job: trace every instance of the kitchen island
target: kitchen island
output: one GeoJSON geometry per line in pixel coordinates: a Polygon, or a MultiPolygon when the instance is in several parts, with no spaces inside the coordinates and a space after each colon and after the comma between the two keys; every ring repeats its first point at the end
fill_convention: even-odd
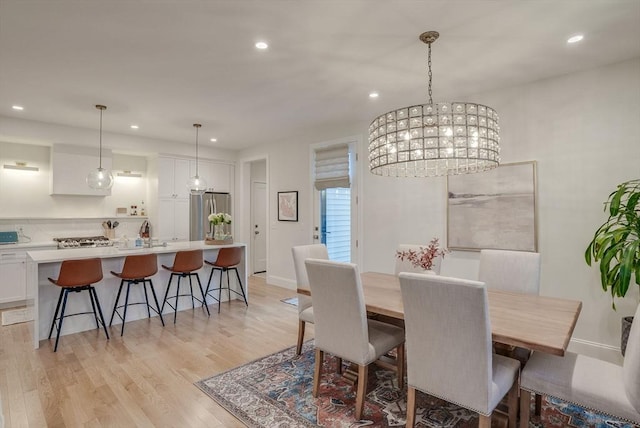
{"type": "MultiPolygon", "coordinates": [[[[190,242],[173,242],[165,246],[136,249],[122,249],[115,247],[106,247],[33,251],[27,253],[27,306],[33,308],[32,335],[35,349],[39,348],[41,340],[47,339],[60,291],[59,287],[51,283],[48,278],[57,278],[60,270],[61,262],[65,260],[96,258],[102,259],[103,279],[98,283],[94,284],[106,322],[109,322],[121,279],[112,275],[110,271],[121,272],[125,256],[154,253],[158,255],[158,273],[151,278],[161,306],[169,278],[170,272],[162,268],[161,265],[172,266],[176,252],[184,250],[202,249],[206,260],[215,261],[219,249],[225,247],[239,247],[243,249],[241,262],[237,267],[248,298],[246,259],[246,244],[238,243],[227,245],[205,245],[203,241],[190,242]]],[[[61,336],[97,328],[92,315],[65,318],[61,336]]],[[[69,299],[66,313],[71,313],[91,311],[90,299],[83,292],[69,299]]],[[[145,305],[131,305],[127,311],[127,322],[148,317],[145,305]]],[[[144,301],[144,292],[142,287],[132,287],[129,302],[144,301]]],[[[198,271],[203,288],[206,289],[211,267],[204,267],[198,271]]],[[[179,310],[192,309],[191,299],[181,298],[178,306],[179,310]]],[[[230,275],[231,287],[240,293],[235,275],[230,275]]],[[[212,288],[218,287],[220,271],[217,271],[212,279],[212,288]]],[[[188,279],[181,281],[181,292],[188,290],[188,279]]],[[[196,284],[193,292],[197,298],[200,293],[196,284]]],[[[112,322],[119,325],[122,321],[116,316],[112,322]]],[[[163,314],[173,311],[166,304],[163,314]]],[[[172,291],[175,289],[176,279],[172,283],[172,291]]],[[[210,297],[207,304],[216,303],[210,297]]],[[[222,299],[228,298],[223,292],[222,299]]],[[[158,328],[163,328],[158,320],[158,328]]],[[[151,311],[152,317],[157,316],[151,311]]],[[[204,310],[197,307],[195,310],[204,310]]]]}

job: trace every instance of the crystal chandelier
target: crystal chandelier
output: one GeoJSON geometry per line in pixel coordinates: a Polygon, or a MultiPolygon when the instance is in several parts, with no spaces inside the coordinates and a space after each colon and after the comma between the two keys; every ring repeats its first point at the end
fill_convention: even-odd
{"type": "Polygon", "coordinates": [[[432,103],[431,44],[437,40],[439,32],[429,31],[420,35],[420,40],[428,45],[428,87],[429,103],[401,108],[386,113],[376,118],[369,127],[369,167],[372,174],[394,177],[427,177],[473,173],[493,169],[499,165],[500,159],[498,115],[492,108],[480,104],[467,102],[452,102],[432,103]]]}
{"type": "Polygon", "coordinates": [[[100,120],[99,143],[99,167],[88,174],[86,181],[89,187],[99,190],[104,189],[110,189],[113,185],[114,181],[112,173],[109,170],[102,168],[102,120],[103,112],[107,107],[103,105],[96,105],[95,107],[100,110],[100,120]]]}
{"type": "Polygon", "coordinates": [[[199,176],[198,155],[198,134],[199,128],[203,125],[199,124],[193,124],[193,126],[196,130],[196,151],[195,172],[195,176],[191,177],[187,182],[187,186],[192,194],[202,194],[206,191],[207,185],[206,180],[205,180],[199,176]]]}

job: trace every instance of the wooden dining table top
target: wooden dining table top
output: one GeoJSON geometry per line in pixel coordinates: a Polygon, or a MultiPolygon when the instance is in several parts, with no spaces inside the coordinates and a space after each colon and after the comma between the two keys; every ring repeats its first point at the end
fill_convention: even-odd
{"type": "MultiPolygon", "coordinates": [[[[488,289],[489,311],[493,341],[501,343],[563,356],[567,348],[583,304],[579,301],[559,298],[488,289]]],[[[397,319],[404,319],[404,312],[399,279],[396,275],[374,272],[361,273],[361,279],[367,312],[378,314],[397,319]]],[[[310,295],[309,290],[298,288],[298,293],[310,295]]]]}

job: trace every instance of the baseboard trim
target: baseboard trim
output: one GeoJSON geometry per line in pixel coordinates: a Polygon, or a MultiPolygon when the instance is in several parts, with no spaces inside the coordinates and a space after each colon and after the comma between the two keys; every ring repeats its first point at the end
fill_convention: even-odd
{"type": "Polygon", "coordinates": [[[271,275],[267,275],[267,283],[271,285],[273,285],[292,290],[296,290],[297,288],[297,284],[296,282],[286,278],[271,275]]]}
{"type": "Polygon", "coordinates": [[[621,353],[620,347],[586,340],[577,338],[571,338],[568,348],[569,351],[585,355],[617,364],[622,364],[623,360],[621,353]]]}

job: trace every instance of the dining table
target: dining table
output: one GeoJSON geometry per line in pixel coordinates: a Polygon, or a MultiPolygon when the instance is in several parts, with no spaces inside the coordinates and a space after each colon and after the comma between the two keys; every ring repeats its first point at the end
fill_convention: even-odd
{"type": "MultiPolygon", "coordinates": [[[[557,355],[564,356],[582,307],[582,302],[575,300],[498,290],[487,288],[490,321],[493,341],[499,343],[557,355]]],[[[399,321],[405,319],[399,279],[396,275],[376,272],[365,272],[360,275],[367,312],[384,316],[399,321]]],[[[311,295],[308,289],[298,288],[297,293],[311,295]]]]}

